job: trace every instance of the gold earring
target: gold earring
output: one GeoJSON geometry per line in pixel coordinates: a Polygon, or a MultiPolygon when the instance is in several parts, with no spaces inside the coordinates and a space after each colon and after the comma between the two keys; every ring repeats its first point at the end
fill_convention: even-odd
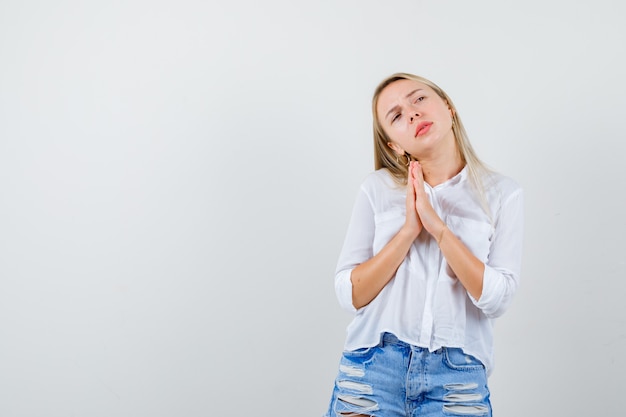
{"type": "MultiPolygon", "coordinates": [[[[406,167],[410,166],[410,162],[411,162],[410,156],[409,154],[405,152],[404,156],[407,160],[407,161],[405,165],[406,167]]],[[[398,162],[399,164],[399,161],[398,162]]]]}
{"type": "Polygon", "coordinates": [[[400,163],[399,159],[398,154],[395,155],[397,164],[399,165],[410,166],[411,159],[409,154],[405,152],[404,156],[407,160],[406,164],[404,164],[400,163]]]}

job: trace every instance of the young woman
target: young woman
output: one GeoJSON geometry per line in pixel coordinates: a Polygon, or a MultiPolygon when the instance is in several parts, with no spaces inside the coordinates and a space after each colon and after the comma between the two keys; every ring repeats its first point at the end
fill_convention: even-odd
{"type": "Polygon", "coordinates": [[[360,188],[336,271],[335,286],[340,305],[356,315],[347,330],[347,338],[327,416],[491,416],[487,378],[493,367],[493,338],[492,321],[506,310],[517,288],[520,274],[523,224],[523,196],[521,188],[512,180],[487,168],[475,155],[455,106],[445,92],[429,80],[411,74],[397,73],[382,81],[375,91],[372,105],[374,125],[375,171],[366,177],[360,188]]]}

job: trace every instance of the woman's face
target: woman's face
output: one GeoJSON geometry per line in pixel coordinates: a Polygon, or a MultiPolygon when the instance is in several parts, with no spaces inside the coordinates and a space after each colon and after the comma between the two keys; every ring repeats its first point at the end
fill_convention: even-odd
{"type": "Polygon", "coordinates": [[[445,101],[428,86],[419,82],[411,80],[398,80],[387,86],[379,95],[376,109],[378,118],[380,124],[391,140],[388,144],[397,154],[402,155],[407,152],[418,160],[443,147],[448,147],[454,144],[454,135],[451,128],[453,112],[445,101]]]}

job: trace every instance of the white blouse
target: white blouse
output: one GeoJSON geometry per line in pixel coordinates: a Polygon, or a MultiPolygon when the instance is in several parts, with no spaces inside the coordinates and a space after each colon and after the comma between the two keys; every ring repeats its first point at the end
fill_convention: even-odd
{"type": "Polygon", "coordinates": [[[391,332],[404,342],[434,351],[442,347],[457,347],[481,360],[490,374],[493,367],[493,338],[492,319],[501,315],[509,305],[518,286],[521,266],[523,226],[523,192],[519,185],[511,179],[499,174],[493,174],[485,180],[485,195],[490,212],[486,213],[470,182],[466,166],[459,174],[434,188],[425,183],[426,191],[435,210],[453,233],[485,264],[482,295],[478,301],[468,294],[446,262],[434,238],[424,230],[418,236],[395,275],[369,304],[357,310],[352,304],[351,271],[358,265],[374,256],[394,237],[404,223],[406,210],[406,188],[397,185],[387,169],[380,169],[368,175],[360,187],[336,270],[335,287],[340,306],[356,314],[347,329],[346,351],[378,345],[382,332],[391,332]]]}

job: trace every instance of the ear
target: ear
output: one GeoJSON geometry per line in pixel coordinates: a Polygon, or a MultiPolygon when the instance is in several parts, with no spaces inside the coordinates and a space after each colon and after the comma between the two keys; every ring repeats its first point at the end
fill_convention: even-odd
{"type": "Polygon", "coordinates": [[[404,156],[405,154],[405,150],[403,149],[398,145],[390,141],[391,142],[387,142],[387,146],[393,150],[396,154],[400,156],[404,156]]]}
{"type": "Polygon", "coordinates": [[[445,104],[449,111],[451,117],[454,117],[455,111],[450,104],[449,101],[444,99],[445,104]]]}

